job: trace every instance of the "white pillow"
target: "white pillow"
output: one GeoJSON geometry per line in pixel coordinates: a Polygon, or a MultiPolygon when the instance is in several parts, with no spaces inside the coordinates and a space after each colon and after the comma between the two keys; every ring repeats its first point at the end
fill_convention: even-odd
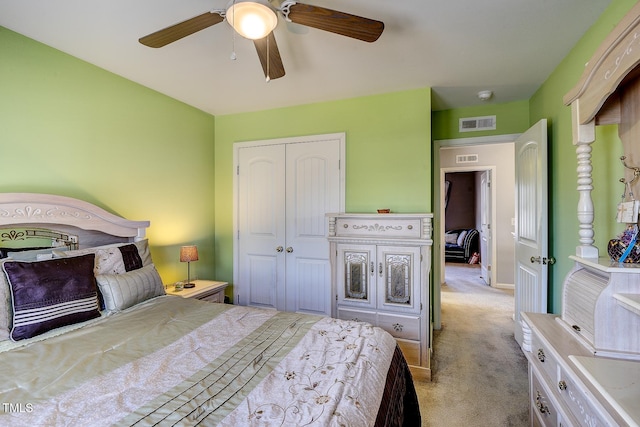
{"type": "Polygon", "coordinates": [[[448,244],[457,244],[458,233],[446,233],[445,236],[445,243],[448,244]]]}
{"type": "Polygon", "coordinates": [[[468,232],[467,230],[463,230],[459,235],[457,239],[457,245],[461,247],[463,247],[465,238],[466,237],[468,232]]]}
{"type": "Polygon", "coordinates": [[[139,269],[130,271],[123,274],[105,274],[97,275],[96,279],[104,301],[105,309],[110,312],[115,312],[120,311],[144,301],[157,296],[165,295],[165,290],[161,279],[154,265],[150,264],[139,269]]]}
{"type": "Polygon", "coordinates": [[[95,251],[94,273],[96,276],[102,274],[121,274],[126,273],[125,265],[122,254],[118,247],[110,247],[112,248],[99,249],[95,251]]]}

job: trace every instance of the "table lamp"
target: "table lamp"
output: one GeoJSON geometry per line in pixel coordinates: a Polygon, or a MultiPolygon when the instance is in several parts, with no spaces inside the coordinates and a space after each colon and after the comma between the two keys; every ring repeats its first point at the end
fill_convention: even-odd
{"type": "Polygon", "coordinates": [[[196,285],[190,282],[190,262],[194,261],[198,261],[198,253],[197,246],[193,245],[191,246],[182,246],[180,250],[180,262],[187,262],[188,266],[188,274],[187,283],[184,284],[184,288],[192,288],[196,285]]]}

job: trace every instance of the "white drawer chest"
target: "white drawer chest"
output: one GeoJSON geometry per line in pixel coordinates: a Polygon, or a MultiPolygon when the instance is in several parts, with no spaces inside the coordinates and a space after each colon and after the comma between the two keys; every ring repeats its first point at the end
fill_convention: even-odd
{"type": "Polygon", "coordinates": [[[524,338],[523,349],[529,362],[531,425],[538,426],[591,427],[640,425],[640,402],[637,397],[640,390],[640,363],[634,361],[597,357],[584,346],[577,337],[563,325],[559,317],[547,314],[523,313],[524,338]],[[627,373],[622,378],[616,377],[616,371],[607,365],[612,363],[620,364],[620,369],[627,373]]]}
{"type": "Polygon", "coordinates": [[[367,322],[384,329],[396,338],[414,376],[424,379],[431,379],[430,360],[431,353],[430,346],[431,328],[429,310],[429,299],[430,293],[429,278],[431,255],[432,214],[328,214],[333,301],[332,316],[342,319],[367,322]]]}

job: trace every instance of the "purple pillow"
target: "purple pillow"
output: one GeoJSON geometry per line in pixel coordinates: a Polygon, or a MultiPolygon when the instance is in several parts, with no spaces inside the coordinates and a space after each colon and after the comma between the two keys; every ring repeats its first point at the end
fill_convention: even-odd
{"type": "Polygon", "coordinates": [[[122,255],[123,260],[126,272],[142,268],[143,264],[142,260],[139,254],[137,247],[133,244],[129,244],[118,247],[122,255]]]}
{"type": "Polygon", "coordinates": [[[96,281],[93,272],[95,254],[88,254],[82,256],[56,259],[34,262],[6,261],[3,266],[9,282],[13,301],[13,326],[11,332],[11,338],[16,341],[36,336],[56,328],[92,319],[100,316],[98,306],[96,281]]]}

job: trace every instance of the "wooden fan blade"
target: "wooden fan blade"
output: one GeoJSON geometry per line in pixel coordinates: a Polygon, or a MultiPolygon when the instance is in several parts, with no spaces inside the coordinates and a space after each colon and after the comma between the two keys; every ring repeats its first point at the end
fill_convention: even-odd
{"type": "Polygon", "coordinates": [[[374,42],[379,38],[385,28],[383,22],[362,17],[321,7],[297,3],[290,6],[288,17],[292,22],[353,38],[368,42],[374,42]]]}
{"type": "Polygon", "coordinates": [[[282,77],[286,74],[284,68],[273,32],[270,33],[270,34],[262,39],[254,40],[254,44],[264,72],[265,76],[272,80],[282,77]]]}
{"type": "Polygon", "coordinates": [[[207,12],[198,16],[186,20],[153,33],[139,39],[139,42],[144,45],[155,48],[159,48],[199,31],[219,23],[223,21],[223,17],[218,12],[207,12]]]}

